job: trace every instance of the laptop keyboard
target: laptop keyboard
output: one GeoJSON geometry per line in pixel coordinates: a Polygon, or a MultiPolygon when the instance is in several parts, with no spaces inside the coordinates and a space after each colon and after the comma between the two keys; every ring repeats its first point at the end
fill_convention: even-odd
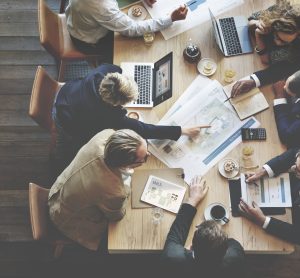
{"type": "Polygon", "coordinates": [[[150,90],[151,90],[151,81],[152,69],[150,65],[135,65],[134,74],[134,80],[137,82],[139,91],[139,96],[135,104],[150,104],[151,102],[152,94],[150,90]]]}
{"type": "Polygon", "coordinates": [[[224,39],[228,54],[231,55],[242,54],[242,49],[240,44],[238,35],[233,16],[229,18],[225,18],[219,19],[220,24],[222,31],[224,39]]]}

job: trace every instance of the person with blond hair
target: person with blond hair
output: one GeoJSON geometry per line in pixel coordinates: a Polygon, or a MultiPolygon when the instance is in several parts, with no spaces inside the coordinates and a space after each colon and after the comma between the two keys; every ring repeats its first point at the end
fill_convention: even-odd
{"type": "Polygon", "coordinates": [[[200,131],[200,127],[183,128],[179,126],[164,126],[147,124],[135,119],[130,118],[126,116],[127,112],[124,105],[137,99],[138,95],[138,87],[135,81],[129,77],[122,74],[121,68],[115,65],[103,64],[90,72],[85,78],[69,81],[64,84],[57,94],[53,109],[53,117],[56,128],[56,146],[54,156],[54,175],[59,174],[70,162],[74,157],[79,149],[86,143],[96,134],[105,129],[131,129],[135,131],[145,139],[164,139],[177,140],[182,135],[186,135],[192,137],[199,135],[200,131]]]}
{"type": "Polygon", "coordinates": [[[127,169],[133,169],[145,163],[149,154],[146,140],[133,131],[126,129],[115,131],[109,129],[100,132],[93,137],[90,141],[81,148],[71,163],[62,173],[57,179],[51,188],[48,198],[49,214],[51,220],[57,229],[67,237],[86,248],[95,251],[99,249],[105,253],[107,246],[107,230],[109,221],[118,221],[124,217],[126,210],[126,205],[130,191],[130,171],[127,169]]]}

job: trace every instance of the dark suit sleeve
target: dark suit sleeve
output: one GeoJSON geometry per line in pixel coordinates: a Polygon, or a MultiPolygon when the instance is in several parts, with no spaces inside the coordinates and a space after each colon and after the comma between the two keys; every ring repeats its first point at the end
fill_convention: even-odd
{"type": "Polygon", "coordinates": [[[271,217],[269,224],[266,229],[267,232],[280,238],[285,240],[296,244],[300,244],[300,228],[296,226],[271,217]]]}
{"type": "Polygon", "coordinates": [[[245,267],[245,253],[243,248],[239,242],[234,239],[230,238],[229,240],[228,238],[228,247],[225,256],[224,256],[222,264],[225,276],[223,277],[244,277],[245,267]]]}
{"type": "Polygon", "coordinates": [[[273,171],[275,175],[279,175],[280,174],[288,171],[292,165],[294,165],[296,159],[295,156],[298,151],[298,148],[292,148],[294,149],[290,149],[282,154],[273,158],[266,163],[273,171]]]}
{"type": "Polygon", "coordinates": [[[282,104],[274,106],[274,110],[277,128],[278,132],[281,142],[287,145],[288,146],[295,146],[300,145],[300,120],[298,119],[293,119],[291,116],[291,109],[292,109],[291,105],[287,104],[282,104]]]}
{"type": "Polygon", "coordinates": [[[178,213],[174,222],[173,223],[167,236],[162,255],[162,259],[171,262],[182,262],[186,260],[186,254],[187,250],[184,247],[189,231],[191,224],[196,213],[196,208],[188,204],[183,203],[178,213]]]}
{"type": "Polygon", "coordinates": [[[134,119],[128,118],[126,115],[119,120],[116,120],[115,127],[117,129],[132,129],[144,138],[147,139],[163,139],[178,140],[178,139],[181,135],[181,127],[179,126],[164,126],[148,124],[134,119]]]}
{"type": "Polygon", "coordinates": [[[122,73],[122,69],[118,66],[116,65],[103,63],[99,66],[88,73],[87,77],[91,76],[93,79],[95,74],[101,73],[104,77],[107,73],[113,73],[115,72],[122,73]]]}
{"type": "Polygon", "coordinates": [[[300,63],[298,62],[293,62],[293,63],[287,61],[283,61],[272,65],[265,69],[253,73],[257,76],[262,86],[272,83],[273,83],[279,80],[284,79],[288,77],[300,69],[300,63]]]}

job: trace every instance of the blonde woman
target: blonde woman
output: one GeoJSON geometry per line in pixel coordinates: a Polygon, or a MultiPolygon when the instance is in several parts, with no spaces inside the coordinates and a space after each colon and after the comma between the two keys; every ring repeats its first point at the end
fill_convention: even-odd
{"type": "Polygon", "coordinates": [[[122,106],[138,98],[138,88],[136,82],[130,78],[123,75],[121,68],[115,65],[103,64],[89,73],[84,79],[69,81],[59,91],[56,98],[53,109],[53,118],[55,122],[57,132],[55,162],[56,172],[60,173],[69,163],[74,157],[78,150],[96,134],[105,129],[131,129],[135,131],[145,139],[165,139],[176,140],[182,135],[186,135],[192,138],[200,134],[200,127],[184,128],[177,126],[161,126],[148,124],[126,116],[127,110],[122,106]]]}
{"type": "Polygon", "coordinates": [[[299,37],[300,31],[300,5],[292,5],[287,1],[278,1],[277,4],[270,7],[266,10],[257,12],[253,14],[249,17],[249,28],[255,40],[255,51],[260,57],[263,64],[272,64],[283,61],[292,61],[300,58],[300,41],[299,37]]]}

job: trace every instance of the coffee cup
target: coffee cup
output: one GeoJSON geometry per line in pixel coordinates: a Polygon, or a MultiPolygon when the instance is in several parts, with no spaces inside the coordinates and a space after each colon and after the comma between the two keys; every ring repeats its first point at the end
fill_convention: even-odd
{"type": "Polygon", "coordinates": [[[210,212],[211,219],[215,220],[216,221],[222,221],[226,223],[230,222],[229,221],[229,219],[225,216],[227,215],[226,208],[221,204],[216,204],[212,206],[210,212]]]}

